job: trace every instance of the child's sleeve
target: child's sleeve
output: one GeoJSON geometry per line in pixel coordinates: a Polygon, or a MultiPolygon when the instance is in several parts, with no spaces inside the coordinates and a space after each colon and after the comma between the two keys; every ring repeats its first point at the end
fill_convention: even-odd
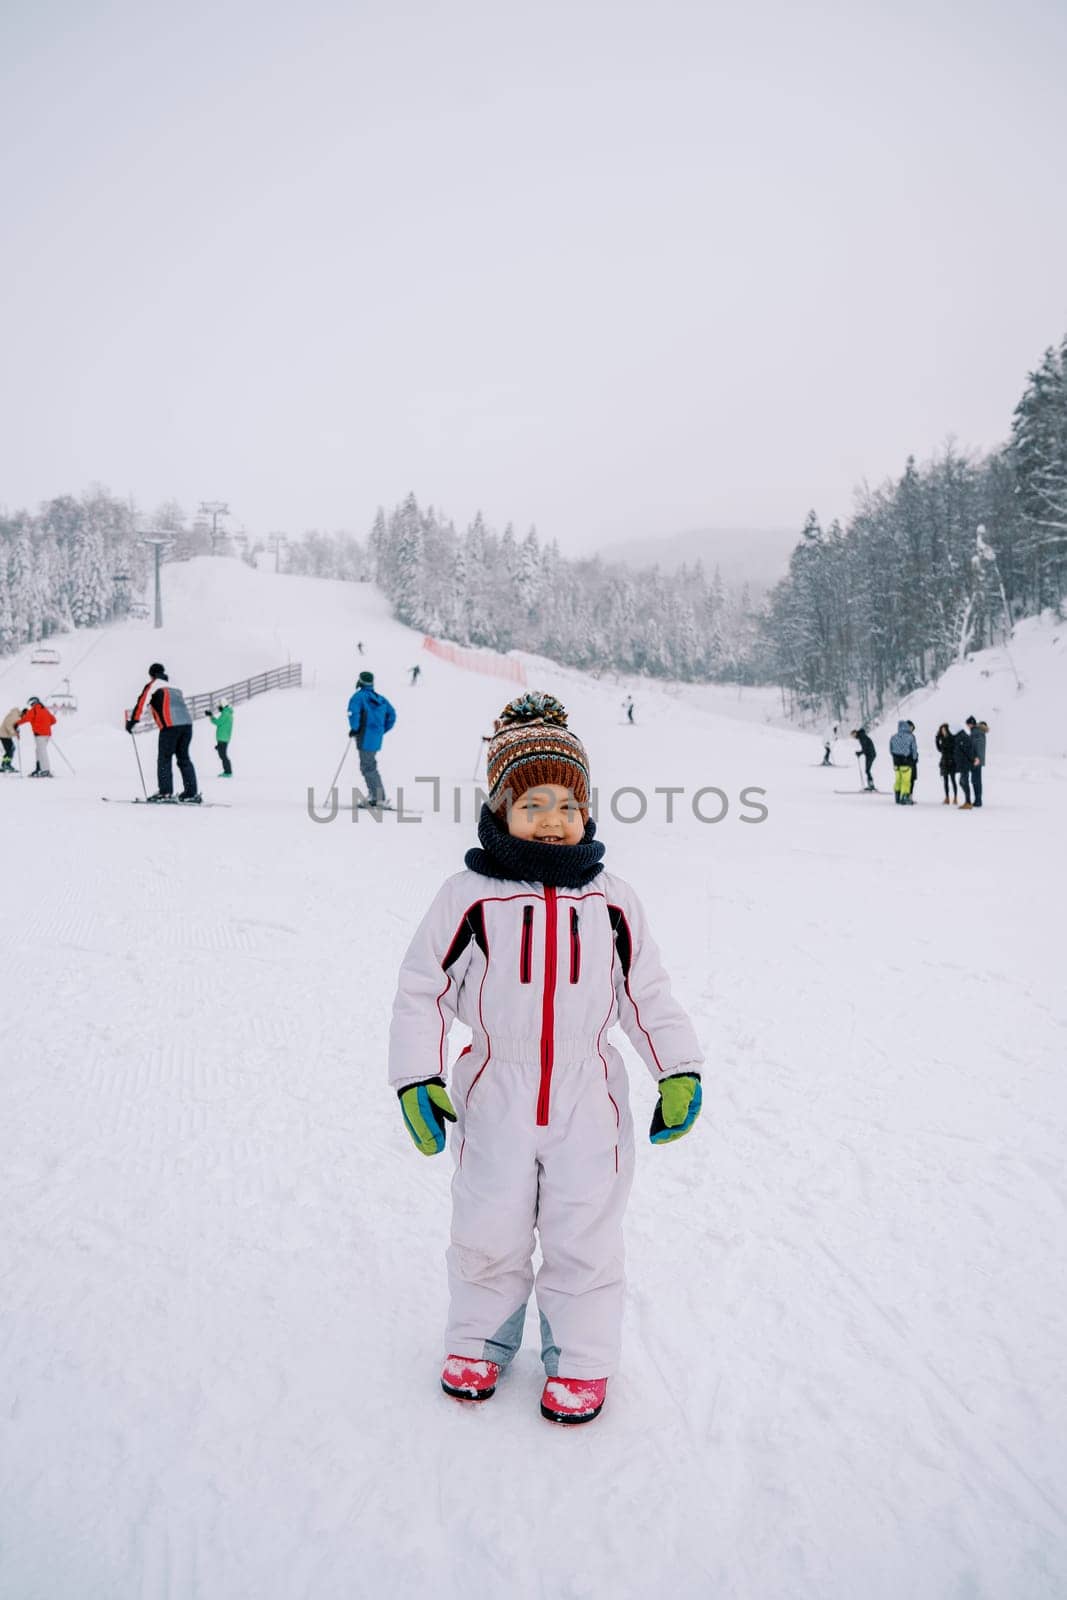
{"type": "Polygon", "coordinates": [[[447,1035],[456,1017],[459,992],[472,954],[472,941],[459,938],[466,910],[451,881],[443,885],[416,932],[401,965],[392,1016],[389,1051],[389,1082],[395,1089],[447,1073],[447,1035]],[[458,919],[459,929],[451,924],[458,919]]]}
{"type": "Polygon", "coordinates": [[[644,910],[633,890],[615,880],[608,907],[615,940],[614,982],[620,1022],[631,1042],[656,1080],[688,1071],[699,1072],[705,1059],[689,1016],[674,997],[658,949],[650,935],[644,910]]]}

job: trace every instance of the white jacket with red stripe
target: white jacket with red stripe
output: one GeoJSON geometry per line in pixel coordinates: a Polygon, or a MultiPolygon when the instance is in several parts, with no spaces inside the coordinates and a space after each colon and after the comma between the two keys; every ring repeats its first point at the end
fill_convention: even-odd
{"type": "Polygon", "coordinates": [[[622,880],[604,871],[584,888],[564,889],[494,879],[468,870],[447,879],[420,925],[402,963],[391,1028],[389,1078],[395,1088],[447,1072],[447,1034],[456,1018],[473,1029],[472,1047],[482,1072],[491,1060],[541,1063],[536,1122],[547,1122],[554,1065],[606,1064],[605,1034],[618,1021],[655,1079],[702,1066],[703,1056],[689,1017],[674,998],[636,893],[622,880]]]}

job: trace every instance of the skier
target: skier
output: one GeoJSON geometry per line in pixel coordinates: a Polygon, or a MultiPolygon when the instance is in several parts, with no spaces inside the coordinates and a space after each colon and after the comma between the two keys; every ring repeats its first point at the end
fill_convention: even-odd
{"type": "Polygon", "coordinates": [[[451,1296],[441,1386],[458,1400],[487,1400],[521,1343],[528,1298],[535,1283],[532,1257],[537,1230],[541,1252],[536,1287],[545,1378],[541,1414],[554,1422],[584,1423],[598,1415],[618,1363],[624,1290],[622,1221],[634,1170],[633,1130],[623,1058],[602,1038],[610,1024],[620,1021],[660,1090],[649,1138],[658,1145],[687,1134],[700,1112],[702,1053],[689,1018],[674,998],[639,902],[630,885],[602,870],[603,849],[589,815],[588,755],[554,696],[528,692],[504,707],[486,757],[489,798],[477,826],[481,848],[467,851],[466,870],[445,880],[403,959],[392,1018],[389,1073],[410,1135],[426,1156],[444,1150],[446,1121],[454,1121],[451,1246],[447,1256],[451,1296]],[[459,1018],[474,1034],[452,1071],[451,1096],[444,1082],[447,1030],[459,1018]]]}
{"type": "Polygon", "coordinates": [[[630,725],[634,725],[634,704],[632,696],[628,695],[626,699],[623,703],[623,709],[626,711],[627,721],[630,725]]]}
{"type": "Polygon", "coordinates": [[[125,725],[127,733],[132,735],[147,706],[151,709],[159,734],[157,757],[157,792],[147,798],[152,802],[165,802],[173,799],[173,763],[176,758],[184,787],[178,801],[200,805],[202,798],[197,789],[197,777],[189,753],[193,731],[192,718],[180,689],[170,685],[163,663],[155,662],[148,667],[149,679],[141,691],[125,725]]]}
{"type": "Polygon", "coordinates": [[[989,732],[987,722],[977,723],[973,716],[966,719],[974,752],[974,761],[971,773],[974,793],[973,809],[983,808],[983,771],[986,759],[986,737],[989,732]]]}
{"type": "Polygon", "coordinates": [[[913,805],[911,792],[912,784],[913,765],[917,760],[917,747],[910,721],[899,720],[897,732],[891,737],[889,747],[894,767],[894,802],[899,805],[913,805]]]}
{"type": "Polygon", "coordinates": [[[30,698],[15,727],[28,723],[35,737],[36,766],[28,776],[34,778],[51,778],[53,775],[50,769],[48,748],[52,729],[56,721],[56,716],[35,696],[30,698]]]}
{"type": "Polygon", "coordinates": [[[365,670],[360,672],[355,691],[348,704],[348,717],[350,728],[350,737],[356,740],[361,773],[367,785],[369,807],[385,806],[386,794],[377,766],[377,759],[384,737],[396,723],[396,712],[391,703],[374,688],[374,673],[365,670]]]}
{"type": "Polygon", "coordinates": [[[872,767],[876,757],[876,749],[865,727],[851,730],[850,737],[856,739],[860,748],[856,755],[864,759],[866,770],[866,789],[870,792],[874,790],[872,775],[872,767]]]}
{"type": "Polygon", "coordinates": [[[12,707],[0,723],[0,746],[4,752],[0,761],[0,773],[14,772],[13,759],[16,746],[16,741],[19,736],[17,731],[22,713],[20,707],[12,707]]]}
{"type": "Polygon", "coordinates": [[[421,669],[420,665],[416,664],[410,670],[411,675],[410,680],[410,686],[416,687],[421,674],[421,669]]]}
{"type": "Polygon", "coordinates": [[[833,766],[832,755],[833,746],[838,736],[838,724],[833,724],[824,735],[824,752],[821,766],[833,766]]]}
{"type": "Polygon", "coordinates": [[[960,728],[954,736],[953,751],[958,779],[964,794],[964,802],[960,809],[965,810],[972,809],[970,783],[975,761],[975,751],[967,726],[960,728]]]}
{"type": "Polygon", "coordinates": [[[223,769],[219,777],[228,778],[232,776],[232,767],[228,754],[228,748],[232,733],[234,714],[233,708],[228,702],[222,702],[216,709],[214,716],[209,709],[204,713],[211,721],[215,729],[216,741],[215,747],[223,769]]]}
{"type": "Polygon", "coordinates": [[[948,723],[941,723],[935,736],[935,746],[939,756],[939,770],[943,780],[944,794],[943,804],[958,804],[958,794],[954,748],[954,739],[948,723]],[[949,790],[951,781],[952,797],[950,801],[949,790]]]}

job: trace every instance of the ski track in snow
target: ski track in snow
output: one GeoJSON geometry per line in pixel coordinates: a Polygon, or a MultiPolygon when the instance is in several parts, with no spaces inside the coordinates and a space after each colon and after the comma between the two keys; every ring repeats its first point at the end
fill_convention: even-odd
{"type": "MultiPolygon", "coordinates": [[[[270,579],[233,563],[199,562],[169,574],[174,628],[115,630],[89,642],[79,665],[80,718],[59,730],[79,778],[0,790],[7,850],[0,953],[9,993],[0,1131],[0,1596],[14,1600],[324,1600],[423,1595],[585,1600],[667,1593],[688,1600],[1053,1600],[1067,1593],[1063,1119],[1066,1029],[1060,956],[1059,767],[1034,757],[990,768],[982,817],[937,806],[928,762],[912,809],[853,807],[812,764],[812,739],[724,715],[724,693],[637,686],[638,727],[619,727],[620,688],[556,669],[539,679],[566,699],[603,789],[629,782],[766,786],[772,817],[762,826],[600,822],[612,866],[639,888],[674,981],[708,1046],[704,1116],[688,1140],[654,1150],[644,1138],[655,1092],[626,1043],[640,1148],[628,1226],[629,1289],[623,1366],[597,1423],[569,1431],[542,1421],[534,1308],[523,1349],[490,1403],[465,1407],[439,1392],[450,1165],[413,1152],[383,1077],[389,1006],[399,957],[442,876],[457,869],[474,831],[428,813],[421,824],[308,821],[305,791],[337,767],[357,635],[401,714],[383,766],[389,786],[433,770],[468,794],[477,741],[508,687],[431,663],[417,692],[403,688],[419,645],[363,587],[270,579]],[[151,656],[202,663],[175,676],[193,690],[274,663],[280,637],[306,668],[307,688],[238,708],[230,809],[190,818],[98,803],[98,793],[136,793],[128,740],[112,726],[151,656]],[[245,633],[218,625],[242,611],[245,633]]],[[[210,742],[198,726],[192,751],[211,794],[210,742]]]]}

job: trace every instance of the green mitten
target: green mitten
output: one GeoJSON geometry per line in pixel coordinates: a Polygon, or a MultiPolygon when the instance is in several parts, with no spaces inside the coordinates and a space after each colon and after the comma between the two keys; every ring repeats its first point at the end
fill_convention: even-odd
{"type": "Polygon", "coordinates": [[[652,1117],[650,1128],[650,1141],[655,1144],[671,1142],[684,1136],[693,1125],[701,1110],[702,1094],[700,1076],[691,1072],[664,1078],[659,1085],[660,1097],[652,1117]]]}
{"type": "Polygon", "coordinates": [[[445,1121],[456,1122],[456,1113],[440,1076],[409,1085],[398,1092],[402,1112],[407,1129],[420,1152],[429,1156],[442,1152],[445,1146],[445,1121]]]}

